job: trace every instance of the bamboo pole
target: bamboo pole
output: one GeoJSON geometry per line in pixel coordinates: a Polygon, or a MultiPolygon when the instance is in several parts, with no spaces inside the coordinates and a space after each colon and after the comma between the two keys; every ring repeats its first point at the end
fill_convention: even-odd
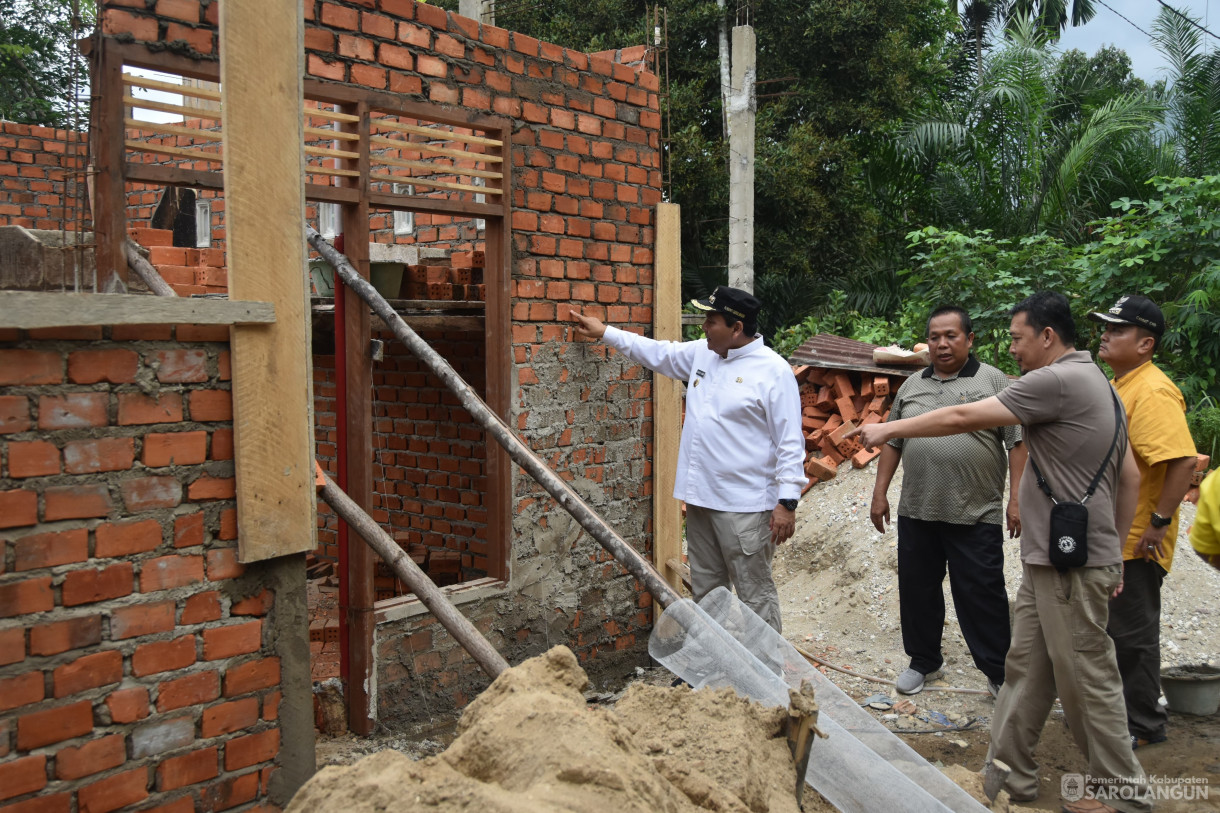
{"type": "Polygon", "coordinates": [[[134,241],[129,238],[124,242],[124,250],[128,266],[136,273],[152,292],[159,296],[177,297],[176,292],[168,285],[149,261],[143,257],[134,241]]]}
{"type": "Polygon", "coordinates": [[[509,664],[471,622],[455,608],[445,595],[386,532],[324,473],[325,483],[319,495],[391,567],[397,577],[403,581],[445,628],[471,655],[492,680],[509,668],[509,664]]]}
{"type": "Polygon", "coordinates": [[[399,340],[434,372],[459,399],[462,405],[507,452],[511,458],[531,476],[600,544],[664,607],[681,598],[655,568],[637,551],[628,544],[603,520],[510,429],[464,381],[452,367],[411,329],[369,282],[363,279],[343,256],[313,228],[305,225],[309,243],[336,271],[347,285],[372,308],[399,340]]]}

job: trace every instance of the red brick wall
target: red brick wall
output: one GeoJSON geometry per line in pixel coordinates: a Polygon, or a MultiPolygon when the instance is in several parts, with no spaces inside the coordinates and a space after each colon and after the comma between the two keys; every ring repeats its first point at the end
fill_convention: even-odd
{"type": "Polygon", "coordinates": [[[261,564],[246,568],[237,563],[228,331],[225,327],[180,325],[0,331],[0,811],[65,810],[110,810],[129,805],[168,805],[175,810],[218,810],[266,799],[280,746],[281,665],[271,627],[281,603],[261,564]]]}
{"type": "MultiPolygon", "coordinates": [[[[511,335],[504,337],[514,369],[509,421],[543,458],[575,487],[628,541],[646,552],[651,543],[650,375],[600,346],[570,340],[568,313],[573,306],[633,330],[647,331],[652,323],[654,212],[660,198],[658,84],[656,76],[406,0],[305,0],[305,64],[308,77],[400,94],[407,99],[501,116],[513,121],[512,168],[511,335]]],[[[649,597],[586,535],[579,531],[536,484],[514,468],[512,533],[507,596],[463,604],[463,609],[514,662],[562,640],[592,669],[618,669],[640,660],[648,623],[649,597]]],[[[426,617],[384,619],[378,628],[378,709],[383,722],[421,720],[462,704],[485,684],[449,639],[426,617]],[[412,642],[425,631],[432,649],[421,653],[412,642]]],[[[200,53],[215,53],[213,12],[218,4],[181,1],[172,6],[109,2],[103,9],[105,31],[159,44],[168,37],[189,40],[200,53]]]]}
{"type": "Polygon", "coordinates": [[[76,229],[89,227],[87,196],[79,199],[78,193],[84,194],[83,178],[78,174],[83,169],[85,146],[82,135],[70,131],[0,121],[0,225],[14,225],[40,229],[76,229]]]}

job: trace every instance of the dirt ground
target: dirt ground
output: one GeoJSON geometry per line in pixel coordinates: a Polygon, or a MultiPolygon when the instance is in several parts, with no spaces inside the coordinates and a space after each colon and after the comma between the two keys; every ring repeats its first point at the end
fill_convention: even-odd
{"type": "MultiPolygon", "coordinates": [[[[352,813],[376,809],[412,790],[429,810],[538,810],[687,810],[694,799],[701,809],[787,811],[784,794],[765,796],[760,786],[789,787],[791,764],[773,718],[747,711],[735,697],[668,688],[672,678],[663,668],[641,669],[630,686],[582,687],[562,661],[547,656],[542,673],[484,693],[470,706],[457,729],[458,739],[415,740],[400,736],[322,738],[318,744],[318,765],[348,766],[369,753],[379,757],[321,774],[295,799],[291,810],[352,813]],[[489,795],[486,784],[520,774],[527,753],[530,779],[489,795]],[[631,771],[587,769],[611,757],[631,771]],[[712,740],[737,744],[713,754],[698,744],[712,740]],[[660,740],[645,732],[668,729],[679,731],[676,739],[660,740]],[[717,775],[719,763],[736,766],[728,775],[717,775]],[[524,688],[530,683],[545,685],[543,692],[524,688]],[[342,789],[363,787],[356,797],[342,789]]],[[[774,564],[787,638],[805,651],[848,672],[824,669],[830,678],[935,765],[951,771],[979,771],[987,751],[993,702],[961,639],[946,581],[945,677],[909,699],[895,693],[890,685],[860,675],[892,681],[906,666],[898,622],[895,532],[877,533],[867,518],[874,471],[847,471],[812,490],[799,506],[796,536],[779,550],[774,564]]],[[[1165,789],[1159,812],[1220,811],[1220,715],[1197,717],[1170,712],[1170,741],[1138,750],[1144,770],[1165,789]],[[1196,784],[1188,800],[1182,799],[1182,779],[1196,784]]],[[[1220,575],[1197,559],[1182,536],[1174,569],[1163,588],[1163,665],[1220,664],[1220,575]]],[[[1036,754],[1042,768],[1042,790],[1037,800],[1010,810],[1060,810],[1063,775],[1084,772],[1087,766],[1055,708],[1036,754]]],[[[1018,544],[1014,539],[1005,550],[1010,601],[1019,582],[1018,544]]],[[[822,800],[809,793],[805,810],[831,809],[822,800]]],[[[1183,507],[1182,535],[1193,518],[1193,506],[1183,507]]],[[[891,505],[898,506],[899,474],[891,493],[891,505]]],[[[972,781],[963,773],[958,784],[972,781]]]]}

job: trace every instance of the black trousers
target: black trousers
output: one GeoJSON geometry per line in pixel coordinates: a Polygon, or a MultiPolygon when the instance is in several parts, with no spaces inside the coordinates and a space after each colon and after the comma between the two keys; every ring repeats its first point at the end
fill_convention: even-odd
{"type": "Polygon", "coordinates": [[[913,669],[925,674],[935,671],[942,666],[941,640],[945,619],[945,608],[942,584],[947,570],[954,604],[963,635],[977,668],[995,683],[1003,683],[1005,658],[1010,644],[1009,608],[1003,572],[1003,533],[1000,524],[986,523],[967,525],[913,519],[898,515],[898,574],[901,624],[904,647],[913,669]]]}
{"type": "Polygon", "coordinates": [[[1134,559],[1124,561],[1124,588],[1117,598],[1110,600],[1108,632],[1114,642],[1117,661],[1122,680],[1130,733],[1140,738],[1157,740],[1165,737],[1169,713],[1159,705],[1161,655],[1160,636],[1161,587],[1167,571],[1152,560],[1134,559]]]}

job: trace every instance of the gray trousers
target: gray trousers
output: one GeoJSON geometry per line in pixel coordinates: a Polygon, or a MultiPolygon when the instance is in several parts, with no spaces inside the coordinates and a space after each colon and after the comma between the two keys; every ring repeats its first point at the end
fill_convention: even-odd
{"type": "Polygon", "coordinates": [[[719,511],[688,504],[686,518],[687,551],[695,602],[717,587],[722,586],[734,588],[739,599],[779,633],[781,629],[778,593],[772,576],[771,565],[775,547],[770,538],[770,511],[742,513],[719,511]]]}
{"type": "Polygon", "coordinates": [[[1013,768],[1005,786],[1016,799],[1032,799],[1040,793],[1034,750],[1057,694],[1074,740],[1088,761],[1086,784],[1099,785],[1113,792],[1123,791],[1129,798],[1102,798],[1106,803],[1125,813],[1142,813],[1151,809],[1146,777],[1131,748],[1119,674],[1112,641],[1106,633],[1109,597],[1121,579],[1121,566],[1075,568],[1059,574],[1054,567],[1023,564],[1023,579],[1016,597],[1011,645],[1006,660],[1006,680],[996,701],[988,759],[998,758],[1013,768]]]}

